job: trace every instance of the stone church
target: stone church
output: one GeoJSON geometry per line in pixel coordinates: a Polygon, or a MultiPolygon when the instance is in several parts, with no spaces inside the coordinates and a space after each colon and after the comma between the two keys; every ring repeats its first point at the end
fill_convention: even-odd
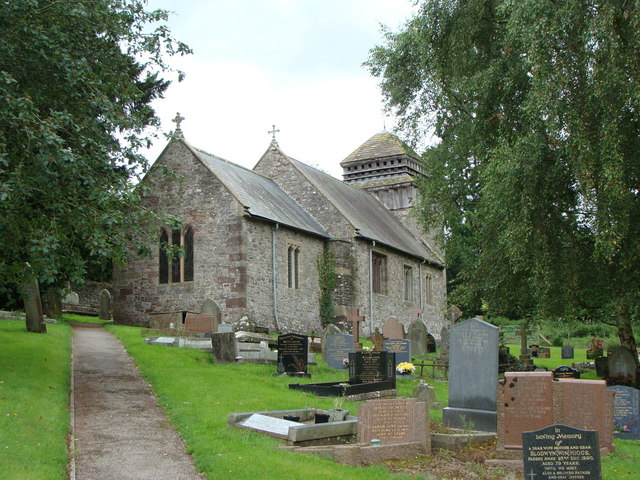
{"type": "Polygon", "coordinates": [[[417,156],[397,137],[385,131],[375,135],[342,161],[343,177],[342,181],[286,155],[274,139],[252,171],[190,145],[179,127],[143,180],[149,190],[144,201],[153,209],[175,215],[184,224],[181,229],[157,229],[157,242],[151,258],[135,258],[114,270],[114,318],[117,323],[147,325],[154,314],[173,313],[184,321],[188,312],[199,313],[204,302],[217,304],[223,322],[234,324],[244,318],[274,330],[318,334],[322,329],[320,314],[321,281],[318,268],[324,252],[332,252],[336,284],[332,297],[337,322],[345,320],[356,309],[367,318],[360,331],[367,336],[393,315],[406,327],[419,316],[437,338],[445,321],[446,273],[442,256],[409,213],[417,191],[414,178],[421,174],[417,156]],[[169,248],[180,245],[184,253],[175,256],[169,248]],[[163,174],[168,168],[174,175],[163,174]]]}

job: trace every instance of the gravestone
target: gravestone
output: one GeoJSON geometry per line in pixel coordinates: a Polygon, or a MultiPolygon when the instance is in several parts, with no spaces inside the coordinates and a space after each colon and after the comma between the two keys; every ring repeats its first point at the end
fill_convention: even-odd
{"type": "Polygon", "coordinates": [[[411,343],[414,356],[415,355],[424,355],[428,353],[427,338],[429,334],[426,325],[420,320],[418,319],[413,321],[409,327],[407,336],[411,343]]]}
{"type": "Polygon", "coordinates": [[[633,353],[627,348],[623,346],[619,346],[612,350],[608,355],[607,368],[608,373],[607,378],[609,385],[623,385],[635,387],[636,385],[636,360],[633,353]]]}
{"type": "Polygon", "coordinates": [[[390,339],[404,339],[405,337],[404,326],[399,322],[397,318],[393,317],[388,317],[384,325],[382,330],[382,334],[386,337],[390,339]]]}
{"type": "Polygon", "coordinates": [[[64,303],[74,305],[78,305],[80,302],[78,293],[77,293],[73,291],[66,295],[62,301],[64,303]]]}
{"type": "Polygon", "coordinates": [[[561,350],[561,359],[573,359],[575,354],[574,353],[574,347],[570,346],[563,346],[561,350]]]}
{"type": "Polygon", "coordinates": [[[449,354],[450,330],[450,325],[444,325],[441,330],[440,343],[440,358],[444,361],[448,362],[449,354]]]}
{"type": "Polygon", "coordinates": [[[177,328],[177,325],[182,325],[181,318],[181,313],[170,313],[150,314],[149,319],[149,325],[151,329],[163,330],[167,330],[171,328],[177,328]]]}
{"type": "Polygon", "coordinates": [[[540,358],[544,358],[546,359],[551,358],[551,352],[550,348],[546,347],[540,347],[538,348],[537,357],[540,358]]]}
{"type": "Polygon", "coordinates": [[[460,309],[457,305],[453,305],[449,307],[445,313],[445,317],[447,318],[449,324],[451,325],[455,323],[458,319],[462,317],[462,312],[460,309]]]}
{"type": "Polygon", "coordinates": [[[221,312],[220,308],[214,300],[208,297],[202,304],[200,310],[200,314],[207,314],[211,315],[213,323],[213,328],[212,332],[215,332],[217,330],[217,326],[221,323],[222,319],[221,312]]]}
{"type": "Polygon", "coordinates": [[[571,378],[580,379],[580,371],[577,369],[566,365],[562,365],[553,370],[554,378],[571,378]]]}
{"type": "Polygon", "coordinates": [[[339,328],[334,324],[328,324],[323,330],[321,337],[321,350],[324,361],[328,363],[327,356],[327,337],[331,335],[338,335],[342,334],[339,328]]]}
{"type": "Polygon", "coordinates": [[[227,333],[232,332],[234,331],[233,326],[232,324],[226,323],[225,324],[224,322],[217,325],[217,332],[220,333],[227,333]]]}
{"type": "Polygon", "coordinates": [[[498,383],[498,392],[497,449],[501,455],[506,456],[505,450],[522,449],[522,433],[526,431],[535,430],[546,427],[554,423],[553,418],[553,372],[504,372],[504,382],[498,383]]]}
{"type": "Polygon", "coordinates": [[[420,401],[424,401],[429,406],[436,404],[435,388],[430,386],[426,381],[420,380],[419,384],[414,388],[413,393],[413,397],[420,401]]]}
{"type": "Polygon", "coordinates": [[[269,335],[269,327],[265,326],[260,326],[256,325],[253,332],[266,335],[269,335]]]}
{"type": "Polygon", "coordinates": [[[373,351],[383,351],[384,349],[383,345],[384,341],[389,339],[382,334],[381,334],[378,328],[375,328],[375,330],[370,339],[373,344],[373,351]]]}
{"type": "Polygon", "coordinates": [[[529,349],[529,353],[531,356],[532,357],[537,358],[538,356],[539,345],[535,344],[531,344],[528,348],[529,349]]]}
{"type": "Polygon", "coordinates": [[[443,423],[448,426],[459,428],[471,426],[477,430],[496,431],[496,386],[498,378],[498,353],[499,331],[498,327],[476,318],[452,325],[450,333],[449,372],[449,406],[443,410],[443,423]]]}
{"type": "Polygon", "coordinates": [[[24,279],[22,284],[23,290],[23,303],[25,311],[26,325],[28,331],[38,333],[46,333],[47,329],[45,324],[42,306],[38,281],[29,264],[27,262],[25,269],[24,279]]]}
{"type": "Polygon", "coordinates": [[[429,427],[428,407],[426,403],[419,401],[415,398],[399,398],[395,399],[384,399],[370,400],[358,407],[358,442],[368,444],[374,439],[379,440],[382,445],[389,444],[417,442],[423,445],[423,453],[430,454],[431,445],[429,427]]]}
{"type": "Polygon", "coordinates": [[[411,341],[404,339],[397,338],[393,339],[388,339],[383,342],[383,349],[386,351],[395,353],[396,366],[401,363],[406,362],[411,362],[411,341]]]}
{"type": "Polygon", "coordinates": [[[99,292],[99,318],[102,320],[111,320],[112,313],[111,300],[111,295],[109,291],[104,289],[99,292]]]}
{"type": "Polygon", "coordinates": [[[349,370],[350,382],[355,383],[366,383],[381,382],[393,379],[395,380],[395,354],[384,351],[360,351],[358,352],[349,353],[349,370]]]}
{"type": "Polygon", "coordinates": [[[287,333],[278,337],[278,373],[294,374],[299,373],[307,374],[308,352],[308,336],[292,333],[287,333]]]}
{"type": "Polygon", "coordinates": [[[211,333],[211,342],[213,355],[217,363],[228,363],[235,362],[237,355],[238,357],[235,334],[232,332],[225,333],[211,333]]]}
{"type": "Polygon", "coordinates": [[[326,345],[326,361],[329,367],[339,369],[347,369],[349,354],[354,351],[354,340],[352,335],[344,334],[337,335],[331,335],[327,336],[325,341],[326,345]]]}
{"type": "Polygon", "coordinates": [[[185,332],[199,334],[203,334],[209,332],[213,332],[217,330],[214,328],[213,317],[211,314],[203,314],[205,313],[198,314],[188,313],[185,320],[184,328],[185,332]]]}
{"type": "Polygon", "coordinates": [[[427,353],[435,353],[437,349],[436,348],[436,341],[434,337],[429,333],[427,333],[426,340],[426,347],[427,353]]]}
{"type": "Polygon", "coordinates": [[[606,388],[607,390],[615,392],[614,401],[614,413],[615,437],[630,440],[640,440],[640,390],[627,386],[617,385],[606,388]]]}
{"type": "Polygon", "coordinates": [[[539,430],[523,433],[522,436],[525,478],[530,479],[598,480],[602,478],[601,471],[598,431],[583,430],[564,425],[552,425],[539,430]]]}
{"type": "Polygon", "coordinates": [[[366,321],[364,316],[360,315],[359,309],[354,309],[350,317],[347,317],[347,321],[352,324],[352,334],[354,338],[354,349],[357,351],[362,350],[362,346],[359,341],[360,329],[360,324],[366,321]]]}

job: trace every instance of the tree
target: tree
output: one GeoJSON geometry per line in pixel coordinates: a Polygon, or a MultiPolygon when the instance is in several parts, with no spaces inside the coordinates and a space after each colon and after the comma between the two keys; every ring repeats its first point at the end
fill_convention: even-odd
{"type": "Polygon", "coordinates": [[[536,315],[557,318],[582,318],[616,323],[621,344],[635,350],[632,322],[640,317],[640,271],[636,265],[640,254],[640,96],[637,90],[640,73],[640,6],[631,1],[541,0],[522,2],[503,0],[427,0],[399,33],[386,32],[386,44],[373,49],[367,64],[374,75],[379,77],[388,108],[399,115],[401,129],[416,141],[432,127],[440,141],[422,157],[427,178],[420,185],[422,196],[420,212],[427,225],[444,224],[447,258],[459,267],[453,297],[478,310],[483,301],[490,311],[527,318],[536,315]]]}
{"type": "Polygon", "coordinates": [[[162,96],[169,83],[159,76],[167,70],[165,55],[189,53],[188,47],[172,38],[166,26],[157,23],[167,19],[166,11],[145,12],[143,0],[9,0],[4,2],[0,14],[0,235],[0,294],[21,284],[24,263],[29,262],[42,287],[59,286],[68,281],[81,283],[88,268],[107,259],[123,260],[127,253],[127,243],[153,213],[140,206],[141,187],[135,185],[135,177],[146,170],[147,162],[136,150],[148,143],[160,124],[149,102],[162,96]]]}

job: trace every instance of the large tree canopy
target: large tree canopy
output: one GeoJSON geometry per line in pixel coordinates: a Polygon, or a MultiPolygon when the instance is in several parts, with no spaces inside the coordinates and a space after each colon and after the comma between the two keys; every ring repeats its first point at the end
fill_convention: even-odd
{"type": "Polygon", "coordinates": [[[557,318],[579,318],[616,322],[622,344],[635,348],[631,325],[640,315],[640,89],[640,5],[635,1],[551,0],[425,0],[416,15],[397,33],[387,32],[385,45],[373,49],[367,66],[380,79],[388,108],[396,113],[407,136],[417,141],[433,128],[440,141],[424,154],[425,181],[421,185],[422,196],[421,215],[429,225],[443,225],[447,255],[456,272],[452,297],[473,310],[487,305],[490,312],[526,317],[537,314],[557,318]]]}
{"type": "Polygon", "coordinates": [[[149,102],[161,96],[169,83],[159,76],[166,70],[165,55],[188,53],[188,46],[173,40],[166,27],[160,23],[168,17],[165,11],[146,12],[142,0],[5,0],[0,9],[0,239],[0,290],[19,284],[25,263],[30,263],[43,288],[67,281],[82,281],[90,263],[102,259],[122,259],[126,253],[126,244],[147,212],[138,205],[140,193],[131,180],[147,167],[146,159],[136,153],[138,148],[147,144],[159,123],[149,102]]]}

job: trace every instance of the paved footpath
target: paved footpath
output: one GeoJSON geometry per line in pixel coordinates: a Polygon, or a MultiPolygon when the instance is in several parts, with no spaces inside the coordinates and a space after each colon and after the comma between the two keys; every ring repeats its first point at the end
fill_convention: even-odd
{"type": "Polygon", "coordinates": [[[92,327],[74,327],[73,346],[73,374],[72,413],[75,457],[70,468],[70,480],[200,480],[204,479],[195,470],[192,459],[185,451],[184,443],[156,403],[156,399],[119,341],[105,329],[92,327]]]}

